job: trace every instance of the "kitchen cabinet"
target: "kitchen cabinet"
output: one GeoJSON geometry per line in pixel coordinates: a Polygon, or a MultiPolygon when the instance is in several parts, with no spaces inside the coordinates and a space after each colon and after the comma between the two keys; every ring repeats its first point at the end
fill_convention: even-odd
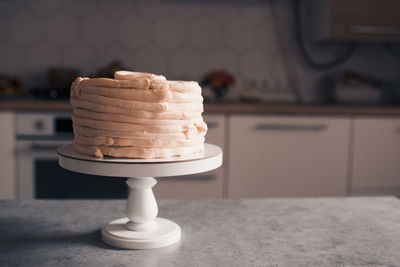
{"type": "Polygon", "coordinates": [[[14,199],[16,194],[15,183],[15,154],[14,131],[14,114],[11,112],[0,112],[0,149],[1,147],[0,154],[0,199],[14,199]]]}
{"type": "Polygon", "coordinates": [[[352,175],[352,194],[357,195],[366,195],[371,194],[375,195],[388,194],[400,194],[400,117],[396,118],[358,118],[354,119],[354,153],[352,175]]]}
{"type": "Polygon", "coordinates": [[[349,132],[350,120],[346,118],[318,117],[272,116],[245,116],[235,115],[230,117],[229,140],[228,196],[233,198],[246,197],[282,197],[325,196],[345,196],[347,189],[347,174],[349,150],[349,132]]]}
{"type": "MultiPolygon", "coordinates": [[[[224,179],[224,166],[212,171],[198,174],[184,176],[164,177],[158,178],[158,184],[153,189],[157,198],[184,198],[188,199],[211,198],[219,198],[223,197],[224,179]]],[[[211,115],[204,115],[203,117],[208,126],[208,131],[206,137],[206,142],[220,146],[225,151],[225,115],[211,115]]]]}
{"type": "MultiPolygon", "coordinates": [[[[254,113],[223,113],[205,113],[204,118],[209,127],[205,141],[221,146],[224,153],[224,165],[220,168],[210,172],[187,176],[159,178],[154,190],[158,198],[184,198],[257,197],[336,196],[349,194],[356,195],[387,195],[400,194],[400,164],[398,164],[400,156],[400,116],[394,114],[375,117],[363,117],[337,114],[329,116],[295,115],[267,115],[267,111],[258,114],[254,113]]],[[[1,111],[0,116],[0,134],[1,138],[0,163],[0,198],[16,198],[16,146],[14,135],[16,123],[14,112],[1,111]]],[[[23,177],[29,177],[21,172],[23,177]]]]}
{"type": "Polygon", "coordinates": [[[400,22],[398,14],[400,7],[400,1],[396,0],[363,0],[359,1],[337,0],[320,0],[311,2],[313,13],[310,17],[313,18],[314,34],[318,37],[352,41],[355,40],[391,41],[400,41],[400,22]]]}

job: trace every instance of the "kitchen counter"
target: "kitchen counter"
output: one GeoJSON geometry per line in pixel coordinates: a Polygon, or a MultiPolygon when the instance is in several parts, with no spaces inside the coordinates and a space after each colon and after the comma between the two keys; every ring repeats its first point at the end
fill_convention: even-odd
{"type": "MultiPolygon", "coordinates": [[[[400,116],[400,106],[349,106],[327,105],[310,105],[288,104],[277,104],[232,102],[230,103],[205,103],[204,108],[206,113],[235,113],[244,114],[248,113],[253,114],[298,114],[321,115],[355,115],[400,116]]],[[[57,101],[35,100],[30,99],[24,100],[0,100],[0,110],[22,111],[26,110],[43,111],[68,111],[72,109],[68,101],[57,101]]]]}
{"type": "Polygon", "coordinates": [[[265,199],[226,200],[228,199],[191,201],[183,200],[159,200],[160,216],[176,221],[182,227],[182,240],[173,246],[151,250],[140,250],[134,251],[112,248],[102,242],[99,229],[110,221],[123,216],[125,201],[52,200],[0,201],[0,266],[123,266],[273,266],[392,266],[400,264],[400,200],[394,197],[362,197],[356,198],[265,199]]]}

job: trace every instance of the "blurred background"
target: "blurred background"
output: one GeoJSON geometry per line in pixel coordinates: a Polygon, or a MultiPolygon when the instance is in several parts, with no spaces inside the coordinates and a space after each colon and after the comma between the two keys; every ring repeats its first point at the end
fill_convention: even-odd
{"type": "Polygon", "coordinates": [[[114,71],[122,69],[162,74],[171,80],[196,80],[202,85],[205,102],[204,117],[209,126],[207,141],[221,146],[224,151],[224,167],[210,173],[181,177],[161,178],[154,190],[159,197],[179,198],[267,197],[343,196],[348,195],[392,195],[400,193],[400,71],[400,2],[395,0],[365,0],[361,1],[329,0],[187,0],[154,0],[146,1],[124,0],[95,0],[91,1],[43,0],[36,1],[0,0],[0,145],[0,198],[126,198],[124,179],[94,177],[72,173],[58,167],[55,148],[72,140],[69,99],[69,86],[77,76],[96,77],[111,77],[114,71]]]}

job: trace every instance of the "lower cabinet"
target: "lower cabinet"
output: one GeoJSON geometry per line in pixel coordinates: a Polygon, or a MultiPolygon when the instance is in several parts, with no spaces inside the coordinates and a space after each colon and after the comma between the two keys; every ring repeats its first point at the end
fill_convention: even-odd
{"type": "Polygon", "coordinates": [[[1,123],[0,132],[0,172],[0,199],[13,199],[16,197],[15,178],[15,154],[14,131],[14,114],[11,112],[0,112],[0,125],[1,123]]]}
{"type": "MultiPolygon", "coordinates": [[[[153,189],[157,198],[179,198],[190,199],[213,198],[223,198],[224,176],[224,166],[209,172],[185,176],[165,177],[158,178],[158,184],[153,189]]],[[[203,117],[208,126],[208,131],[206,137],[206,142],[220,146],[225,151],[224,147],[225,137],[224,139],[225,131],[225,115],[204,115],[203,117]]]]}
{"type": "Polygon", "coordinates": [[[229,163],[228,172],[229,179],[228,184],[228,197],[238,198],[243,197],[279,197],[344,196],[347,192],[347,179],[349,147],[349,132],[350,120],[346,118],[278,116],[243,116],[238,115],[230,117],[229,163]]]}
{"type": "MultiPolygon", "coordinates": [[[[229,197],[233,198],[252,197],[299,197],[361,195],[400,195],[400,117],[385,118],[381,117],[370,118],[364,117],[297,116],[293,115],[287,116],[204,114],[204,118],[209,128],[206,138],[206,142],[218,145],[223,149],[224,154],[223,167],[209,172],[185,176],[157,178],[158,184],[153,188],[157,198],[178,198],[189,199],[229,197]]],[[[10,112],[1,112],[0,145],[2,149],[0,153],[0,198],[15,198],[15,173],[14,114],[10,112]]]]}
{"type": "Polygon", "coordinates": [[[400,118],[356,118],[354,121],[354,145],[352,175],[352,195],[396,195],[400,194],[400,118]]]}

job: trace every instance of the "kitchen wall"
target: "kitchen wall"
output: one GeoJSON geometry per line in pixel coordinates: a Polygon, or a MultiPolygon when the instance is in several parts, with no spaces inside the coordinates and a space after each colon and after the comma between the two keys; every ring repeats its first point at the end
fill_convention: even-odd
{"type": "MultiPolygon", "coordinates": [[[[318,87],[318,80],[324,73],[311,70],[298,55],[293,37],[291,1],[287,0],[273,1],[223,1],[216,4],[211,1],[191,1],[187,5],[182,1],[84,0],[34,0],[30,1],[14,0],[1,0],[0,5],[0,73],[21,75],[29,87],[46,85],[46,68],[53,66],[69,66],[79,69],[83,75],[95,75],[99,67],[103,67],[115,59],[120,59],[129,69],[161,73],[172,79],[192,79],[199,80],[204,73],[211,69],[223,69],[235,75],[237,82],[229,96],[234,99],[245,88],[252,86],[276,93],[300,91],[305,101],[314,101],[318,87]]],[[[400,60],[389,55],[377,44],[362,44],[352,58],[340,69],[352,69],[387,80],[397,79],[400,60]]],[[[318,56],[323,59],[331,56],[330,52],[319,51],[318,56]]]]}

